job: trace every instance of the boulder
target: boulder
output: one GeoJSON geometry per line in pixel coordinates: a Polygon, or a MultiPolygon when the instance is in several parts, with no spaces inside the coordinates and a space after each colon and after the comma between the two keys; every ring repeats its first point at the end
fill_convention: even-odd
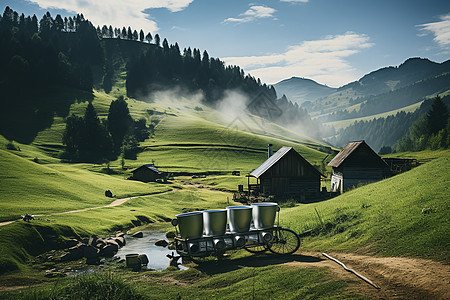
{"type": "Polygon", "coordinates": [[[115,256],[113,255],[115,255],[117,251],[114,251],[115,247],[111,245],[108,244],[102,248],[100,252],[100,255],[106,257],[110,258],[115,256]]]}
{"type": "Polygon", "coordinates": [[[76,260],[82,258],[84,255],[84,248],[87,247],[85,244],[80,243],[75,246],[68,249],[70,254],[71,256],[72,254],[72,260],[76,260]]]}
{"type": "Polygon", "coordinates": [[[112,246],[115,252],[117,252],[119,249],[120,248],[118,243],[115,241],[111,239],[107,239],[105,242],[107,243],[105,244],[112,246]]]}
{"type": "Polygon", "coordinates": [[[163,239],[161,239],[155,242],[156,247],[157,246],[167,247],[169,243],[165,240],[163,239]]]}
{"type": "Polygon", "coordinates": [[[117,237],[113,239],[120,247],[122,247],[126,245],[126,242],[124,238],[122,237],[117,237]]]}
{"type": "Polygon", "coordinates": [[[79,243],[78,240],[74,239],[69,239],[71,240],[67,240],[66,243],[67,248],[70,248],[75,246],[79,243]]]}
{"type": "Polygon", "coordinates": [[[97,239],[97,241],[95,245],[96,248],[101,249],[106,245],[106,242],[102,239],[97,239]]]}
{"type": "Polygon", "coordinates": [[[117,232],[116,235],[116,237],[125,237],[125,233],[121,232],[117,232]]]}
{"type": "Polygon", "coordinates": [[[91,235],[89,239],[88,244],[90,246],[95,246],[97,242],[98,238],[96,235],[91,235]]]}
{"type": "Polygon", "coordinates": [[[96,265],[100,264],[100,259],[97,255],[97,257],[93,257],[89,258],[86,259],[86,264],[91,265],[96,265]]]}
{"type": "Polygon", "coordinates": [[[87,246],[83,248],[83,255],[84,257],[89,259],[92,258],[98,258],[99,256],[99,249],[93,246],[87,246]]]}
{"type": "Polygon", "coordinates": [[[137,232],[132,235],[131,236],[131,237],[136,238],[143,238],[143,232],[141,231],[139,231],[137,232]]]}

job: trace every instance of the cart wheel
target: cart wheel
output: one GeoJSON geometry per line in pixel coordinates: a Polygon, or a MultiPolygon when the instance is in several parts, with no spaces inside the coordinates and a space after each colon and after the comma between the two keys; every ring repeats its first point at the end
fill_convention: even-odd
{"type": "Polygon", "coordinates": [[[274,236],[272,241],[268,245],[268,249],[273,253],[282,255],[285,254],[291,254],[298,250],[300,243],[300,239],[298,235],[293,231],[289,229],[282,228],[280,227],[274,232],[274,236]]]}
{"type": "Polygon", "coordinates": [[[251,253],[262,253],[268,250],[266,245],[259,245],[257,246],[249,246],[244,247],[245,250],[251,253]]]}

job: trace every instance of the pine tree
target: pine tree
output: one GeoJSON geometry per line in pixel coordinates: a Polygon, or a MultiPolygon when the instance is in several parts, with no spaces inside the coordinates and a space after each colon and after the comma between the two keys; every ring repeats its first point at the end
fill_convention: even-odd
{"type": "Polygon", "coordinates": [[[146,37],[145,38],[148,43],[152,43],[150,42],[154,39],[153,38],[150,32],[146,35],[146,37]]]}
{"type": "Polygon", "coordinates": [[[133,121],[130,115],[128,105],[122,96],[116,100],[112,101],[110,105],[107,119],[108,129],[112,137],[114,144],[116,148],[120,147],[125,136],[129,131],[133,121]]]}
{"type": "Polygon", "coordinates": [[[431,108],[426,115],[426,123],[428,131],[428,134],[436,134],[442,129],[446,127],[448,118],[448,110],[445,104],[438,95],[433,102],[431,108]]]}

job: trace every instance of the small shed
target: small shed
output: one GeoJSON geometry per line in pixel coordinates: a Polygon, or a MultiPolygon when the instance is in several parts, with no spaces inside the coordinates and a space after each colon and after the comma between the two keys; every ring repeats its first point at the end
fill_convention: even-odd
{"type": "Polygon", "coordinates": [[[130,179],[144,182],[148,182],[155,181],[158,179],[163,179],[165,175],[165,173],[161,171],[156,167],[152,164],[145,164],[131,171],[132,172],[132,176],[130,179]]]}
{"type": "Polygon", "coordinates": [[[281,196],[298,195],[302,195],[306,197],[318,194],[320,191],[320,182],[322,174],[297,152],[291,147],[281,147],[276,153],[272,155],[272,151],[271,144],[269,144],[269,156],[267,160],[249,174],[249,191],[255,190],[264,194],[281,196]],[[250,185],[250,177],[257,178],[257,184],[250,185]]]}
{"type": "Polygon", "coordinates": [[[348,143],[330,162],[328,166],[332,167],[331,188],[331,192],[342,192],[347,189],[356,186],[360,183],[368,183],[378,181],[390,176],[391,176],[390,168],[372,148],[363,140],[348,143]]]}

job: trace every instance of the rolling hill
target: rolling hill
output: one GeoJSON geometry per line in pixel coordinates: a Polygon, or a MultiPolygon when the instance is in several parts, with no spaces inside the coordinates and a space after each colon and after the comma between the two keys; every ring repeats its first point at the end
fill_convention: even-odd
{"type": "MultiPolygon", "coordinates": [[[[303,102],[302,106],[310,113],[314,120],[323,125],[322,134],[323,138],[334,145],[340,147],[344,146],[348,141],[366,139],[377,151],[384,146],[395,148],[396,143],[408,132],[411,124],[425,113],[430,106],[430,101],[438,95],[445,100],[450,93],[450,60],[440,63],[433,62],[427,59],[419,58],[410,58],[397,67],[389,67],[380,69],[363,76],[360,80],[350,83],[319,99],[303,102]],[[364,121],[364,130],[362,131],[361,121],[364,121]],[[391,127],[394,123],[399,125],[391,127]]],[[[296,88],[291,86],[291,90],[296,90],[299,94],[308,92],[308,88],[303,90],[303,83],[299,83],[296,88]]]]}
{"type": "MultiPolygon", "coordinates": [[[[104,235],[146,224],[167,221],[179,213],[236,205],[230,192],[236,190],[238,184],[246,184],[248,179],[245,175],[267,159],[267,144],[272,143],[275,151],[282,146],[291,146],[321,172],[336,150],[322,141],[302,135],[288,127],[246,111],[244,101],[233,101],[214,106],[202,101],[197,91],[181,89],[173,83],[178,79],[170,77],[165,89],[160,88],[148,95],[135,95],[126,99],[132,118],[145,120],[155,128],[153,134],[139,145],[140,151],[135,159],[117,159],[113,161],[82,163],[67,162],[60,159],[65,119],[72,114],[82,116],[89,102],[93,105],[100,119],[105,121],[111,101],[127,93],[128,64],[148,48],[165,52],[165,47],[145,44],[134,40],[106,39],[99,42],[105,58],[92,70],[92,88],[67,86],[70,80],[46,85],[47,91],[40,90],[36,97],[30,91],[26,102],[1,103],[14,111],[1,111],[13,123],[5,135],[0,135],[0,221],[14,221],[0,227],[0,283],[20,282],[22,288],[24,280],[44,286],[43,291],[31,290],[31,297],[39,297],[46,289],[54,297],[52,289],[56,283],[69,284],[72,277],[43,280],[45,270],[56,266],[51,262],[40,263],[34,258],[42,253],[65,245],[65,239],[95,234],[104,235]],[[151,162],[170,175],[167,183],[145,183],[126,180],[133,168],[151,162]],[[39,214],[40,219],[29,223],[18,220],[23,213],[39,214]],[[113,200],[136,195],[121,206],[107,207],[113,200]],[[105,189],[113,191],[114,199],[105,196],[105,189]],[[19,108],[24,103],[34,104],[26,109],[19,108]],[[239,177],[230,174],[235,170],[240,171],[239,177]]],[[[248,256],[239,251],[228,257],[230,264],[219,261],[209,268],[200,266],[186,271],[132,273],[121,266],[114,270],[129,282],[137,282],[147,295],[179,297],[183,296],[230,297],[252,296],[252,282],[263,296],[270,295],[303,298],[360,298],[353,280],[333,278],[334,273],[322,267],[291,267],[298,262],[322,261],[308,255],[306,251],[347,251],[373,255],[418,257],[449,262],[448,221],[448,180],[445,175],[449,167],[449,150],[416,154],[436,159],[406,173],[355,189],[333,199],[315,203],[301,204],[292,199],[281,205],[281,224],[300,232],[310,229],[311,235],[303,240],[301,254],[297,253],[290,259],[259,256],[249,264],[248,256]]],[[[388,68],[366,78],[357,86],[335,91],[317,101],[330,106],[345,98],[341,107],[356,101],[351,97],[369,97],[370,90],[392,88],[394,92],[419,84],[421,79],[404,75],[388,75],[395,71],[388,68]]],[[[238,69],[229,69],[231,73],[239,71],[228,79],[234,84],[267,91],[273,90],[249,77],[244,77],[238,69]]],[[[423,67],[422,76],[448,76],[435,74],[440,67],[425,61],[412,61],[401,69],[423,67]]],[[[309,88],[305,95],[316,95],[314,90],[329,93],[330,89],[305,80],[300,81],[309,88]]],[[[61,73],[70,65],[63,52],[57,56],[61,73]]],[[[208,66],[220,62],[204,59],[200,68],[209,71],[208,66]]],[[[210,81],[198,70],[198,82],[210,81]]],[[[241,100],[239,94],[231,94],[231,100],[241,100]]],[[[11,291],[13,300],[22,291],[11,291]]],[[[80,75],[79,69],[64,74],[80,75]]],[[[6,78],[7,72],[2,72],[0,79],[6,78]]],[[[60,32],[53,37],[66,36],[60,32]]],[[[174,44],[168,51],[177,50],[174,44]]]]}
{"type": "Polygon", "coordinates": [[[318,99],[326,97],[334,93],[337,89],[322,85],[310,79],[294,77],[283,80],[275,84],[274,85],[278,97],[285,95],[292,101],[293,101],[299,105],[301,105],[306,101],[313,102],[318,99]]]}

